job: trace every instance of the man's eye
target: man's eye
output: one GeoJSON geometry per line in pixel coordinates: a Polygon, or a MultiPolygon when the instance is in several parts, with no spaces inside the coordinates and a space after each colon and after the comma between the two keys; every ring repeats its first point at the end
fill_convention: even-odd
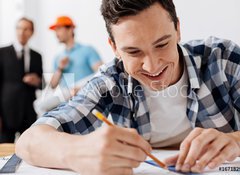
{"type": "Polygon", "coordinates": [[[163,43],[165,44],[160,44],[155,47],[157,48],[162,48],[167,45],[169,44],[167,43],[163,43]]]}
{"type": "Polygon", "coordinates": [[[127,53],[131,55],[135,55],[141,52],[137,50],[135,51],[131,51],[127,53]]]}

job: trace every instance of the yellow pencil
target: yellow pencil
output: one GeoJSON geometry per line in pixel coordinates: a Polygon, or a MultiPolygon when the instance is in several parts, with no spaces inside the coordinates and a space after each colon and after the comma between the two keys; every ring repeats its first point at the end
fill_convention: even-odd
{"type": "MultiPolygon", "coordinates": [[[[91,112],[98,118],[98,119],[104,122],[108,125],[110,126],[114,126],[114,124],[109,121],[108,120],[104,115],[95,109],[91,112]]],[[[154,156],[150,153],[145,153],[153,160],[161,167],[167,169],[167,167],[164,163],[159,160],[154,156]]]]}

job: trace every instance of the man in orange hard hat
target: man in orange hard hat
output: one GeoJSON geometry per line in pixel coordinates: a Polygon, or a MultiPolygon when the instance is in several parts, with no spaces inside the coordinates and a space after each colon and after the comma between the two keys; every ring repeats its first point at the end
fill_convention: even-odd
{"type": "Polygon", "coordinates": [[[51,88],[56,88],[59,82],[61,86],[69,88],[75,88],[75,82],[76,82],[94,73],[102,63],[99,55],[94,48],[90,46],[86,46],[75,42],[74,37],[74,33],[75,25],[71,18],[67,16],[61,16],[56,19],[54,24],[49,27],[49,29],[54,30],[58,39],[60,43],[64,43],[66,47],[64,51],[57,55],[54,61],[54,68],[55,72],[50,83],[51,88]]]}

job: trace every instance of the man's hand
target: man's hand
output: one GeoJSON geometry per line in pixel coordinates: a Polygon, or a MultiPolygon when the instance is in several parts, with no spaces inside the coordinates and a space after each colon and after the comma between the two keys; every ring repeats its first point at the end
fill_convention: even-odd
{"type": "Polygon", "coordinates": [[[67,66],[69,62],[69,58],[67,57],[65,57],[61,59],[59,63],[58,68],[62,70],[67,66]]]}
{"type": "Polygon", "coordinates": [[[165,164],[171,165],[176,164],[176,168],[178,171],[189,172],[189,171],[196,172],[202,172],[205,167],[214,168],[220,165],[226,161],[231,161],[240,155],[240,146],[239,144],[240,136],[239,132],[231,133],[224,133],[220,132],[215,129],[211,129],[195,128],[183,141],[180,146],[180,150],[179,154],[169,158],[165,160],[165,164]]]}
{"type": "Polygon", "coordinates": [[[72,153],[68,154],[67,164],[71,169],[84,175],[128,175],[133,174],[132,168],[138,167],[140,163],[146,159],[146,152],[151,152],[151,146],[137,133],[135,129],[129,129],[117,127],[104,127],[88,135],[84,136],[83,140],[81,140],[81,143],[76,142],[71,144],[72,145],[70,150],[72,153]]]}
{"type": "Polygon", "coordinates": [[[81,88],[82,87],[78,87],[76,86],[70,90],[71,97],[75,96],[77,93],[81,88]]]}
{"type": "Polygon", "coordinates": [[[37,87],[39,86],[41,82],[41,78],[35,73],[30,73],[26,74],[23,78],[23,82],[29,85],[37,87]]]}

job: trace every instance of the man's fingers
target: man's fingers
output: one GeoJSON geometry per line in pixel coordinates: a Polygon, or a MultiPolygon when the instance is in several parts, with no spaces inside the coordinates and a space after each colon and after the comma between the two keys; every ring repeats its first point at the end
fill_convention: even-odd
{"type": "MultiPolygon", "coordinates": [[[[184,140],[181,144],[180,146],[180,150],[179,155],[176,166],[176,170],[181,170],[186,158],[190,148],[192,140],[196,137],[201,134],[202,130],[202,128],[195,128],[184,140]]],[[[186,171],[190,169],[190,165],[186,164],[184,165],[184,169],[186,169],[186,171]]]]}
{"type": "Polygon", "coordinates": [[[111,163],[111,167],[120,167],[131,168],[135,168],[139,166],[141,162],[133,160],[120,157],[115,156],[111,156],[110,158],[109,156],[109,160],[106,160],[111,163]]]}
{"type": "Polygon", "coordinates": [[[121,174],[122,175],[132,175],[133,173],[133,172],[132,168],[111,168],[111,170],[110,168],[106,174],[109,175],[117,175],[115,174],[119,175],[121,174]]]}
{"type": "MultiPolygon", "coordinates": [[[[220,134],[219,132],[213,129],[206,129],[208,130],[203,130],[203,132],[192,140],[192,142],[187,156],[185,160],[184,164],[188,164],[191,167],[195,164],[198,158],[206,147],[210,146],[210,144],[216,137],[220,134]]],[[[218,151],[225,145],[223,144],[219,144],[217,147],[216,143],[213,145],[211,144],[214,148],[218,148],[217,152],[218,151]]],[[[209,150],[207,150],[208,156],[211,156],[211,153],[209,153],[209,150]]],[[[213,157],[207,157],[210,159],[213,157]]],[[[204,162],[202,163],[206,165],[206,163],[204,162]]],[[[207,158],[203,159],[205,161],[206,159],[207,158]]],[[[217,141],[219,141],[218,139],[217,141]]],[[[215,151],[217,150],[213,150],[215,151]]],[[[216,152],[212,152],[214,153],[216,152]]]]}
{"type": "Polygon", "coordinates": [[[220,154],[219,154],[213,159],[209,162],[208,167],[213,169],[214,168],[220,165],[226,161],[227,160],[232,159],[236,159],[234,158],[238,157],[238,155],[233,146],[227,145],[229,146],[227,146],[222,150],[220,154]]]}
{"type": "Polygon", "coordinates": [[[69,58],[67,57],[63,58],[60,62],[60,65],[59,65],[61,69],[64,69],[68,63],[69,62],[69,58]]]}
{"type": "Polygon", "coordinates": [[[219,138],[215,140],[210,144],[209,145],[207,151],[202,155],[204,156],[201,156],[199,160],[191,169],[192,171],[197,172],[201,172],[203,168],[205,168],[210,161],[221,152],[221,151],[224,147],[225,145],[226,147],[226,142],[222,141],[221,138],[219,138]]]}
{"type": "Polygon", "coordinates": [[[100,133],[100,135],[96,137],[102,138],[100,143],[100,147],[99,145],[98,148],[102,155],[106,154],[109,155],[113,155],[130,159],[137,161],[143,161],[145,160],[147,155],[146,152],[150,152],[151,148],[151,147],[137,132],[132,129],[121,128],[116,126],[112,127],[101,128],[101,131],[96,134],[100,133]]]}
{"type": "Polygon", "coordinates": [[[126,159],[130,159],[132,160],[141,162],[145,160],[146,158],[146,154],[141,148],[127,144],[126,144],[122,142],[116,141],[111,141],[115,143],[111,143],[112,145],[112,147],[109,153],[112,155],[125,158],[126,159]]]}
{"type": "Polygon", "coordinates": [[[135,129],[120,128],[119,126],[119,129],[115,132],[118,132],[117,136],[117,140],[118,140],[122,142],[124,142],[130,145],[141,148],[144,152],[149,153],[150,153],[152,149],[149,143],[140,136],[135,129]]]}
{"type": "Polygon", "coordinates": [[[164,159],[163,162],[168,166],[175,165],[177,162],[179,155],[177,155],[179,154],[175,155],[171,157],[164,159]]]}

